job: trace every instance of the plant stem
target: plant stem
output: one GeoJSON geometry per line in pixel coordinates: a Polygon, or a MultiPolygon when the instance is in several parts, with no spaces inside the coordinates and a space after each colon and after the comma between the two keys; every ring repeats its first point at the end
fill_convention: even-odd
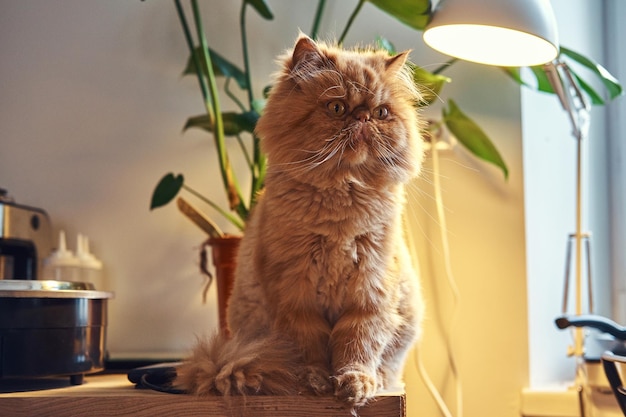
{"type": "MultiPolygon", "coordinates": [[[[250,196],[250,207],[253,207],[256,201],[258,191],[262,188],[265,169],[265,157],[261,151],[259,138],[252,134],[253,150],[253,156],[254,166],[259,169],[252,169],[252,174],[250,196]]],[[[248,96],[250,109],[252,110],[254,99],[253,88],[251,80],[251,72],[249,62],[249,57],[247,40],[246,21],[246,13],[247,1],[243,0],[240,15],[240,27],[245,76],[246,76],[248,96]]]]}
{"type": "Polygon", "coordinates": [[[439,139],[441,135],[441,129],[444,124],[443,120],[433,120],[435,119],[427,119],[427,124],[425,128],[423,128],[423,136],[425,140],[431,144],[431,146],[435,146],[436,143],[439,139]]]}
{"type": "Polygon", "coordinates": [[[248,166],[252,173],[254,170],[254,165],[252,159],[251,159],[247,149],[241,137],[241,135],[237,134],[236,137],[238,143],[248,166]]]}
{"type": "Polygon", "coordinates": [[[234,216],[230,213],[225,211],[218,205],[212,201],[208,199],[198,192],[185,184],[182,185],[184,189],[198,198],[216,210],[235,226],[240,230],[244,231],[244,223],[238,218],[234,216]]]}
{"type": "Polygon", "coordinates": [[[240,27],[242,47],[242,51],[246,81],[250,108],[252,108],[252,104],[254,100],[253,90],[251,81],[251,77],[249,59],[247,39],[246,26],[246,11],[247,1],[242,1],[242,5],[240,13],[240,27]]]}
{"type": "Polygon", "coordinates": [[[247,110],[245,106],[243,104],[234,94],[230,89],[230,83],[232,79],[232,77],[227,77],[224,84],[224,90],[228,97],[239,107],[242,112],[246,112],[247,110]]]}
{"type": "Polygon", "coordinates": [[[458,58],[451,58],[451,59],[433,71],[432,73],[436,75],[439,74],[448,68],[456,62],[458,61],[458,58]]]}
{"type": "Polygon", "coordinates": [[[362,7],[365,2],[365,0],[359,0],[359,1],[355,9],[352,13],[338,41],[338,45],[342,45],[345,38],[346,37],[349,30],[362,7]]]}
{"type": "Polygon", "coordinates": [[[326,0],[319,0],[315,15],[313,24],[311,34],[312,39],[317,40],[317,35],[321,21],[322,16],[323,14],[323,10],[325,6],[326,2],[326,0]]]}
{"type": "Polygon", "coordinates": [[[211,103],[208,96],[208,90],[205,79],[202,74],[202,68],[197,56],[194,52],[194,46],[193,42],[185,14],[181,4],[179,0],[175,0],[175,5],[183,30],[186,42],[190,51],[192,59],[193,60],[199,85],[202,93],[204,103],[207,110],[207,114],[212,125],[214,124],[215,117],[211,103]]]}
{"type": "Polygon", "coordinates": [[[242,198],[238,184],[234,177],[226,151],[224,129],[216,80],[208,50],[208,46],[203,26],[200,12],[197,0],[191,0],[198,39],[200,43],[201,56],[206,64],[207,68],[211,102],[215,114],[214,135],[223,183],[225,187],[231,209],[236,210],[240,217],[245,219],[248,211],[242,198]]]}
{"type": "MultiPolygon", "coordinates": [[[[250,201],[250,206],[253,207],[256,203],[260,192],[264,186],[264,180],[266,173],[267,162],[266,157],[262,153],[259,146],[259,150],[257,152],[257,157],[255,165],[257,167],[254,171],[256,175],[254,176],[255,180],[253,186],[251,190],[250,201]]],[[[256,145],[258,146],[259,141],[255,135],[254,140],[256,145]]]]}

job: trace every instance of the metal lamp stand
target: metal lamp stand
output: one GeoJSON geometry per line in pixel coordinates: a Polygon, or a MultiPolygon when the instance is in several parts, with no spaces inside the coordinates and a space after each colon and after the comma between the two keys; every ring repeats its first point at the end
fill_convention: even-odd
{"type": "MultiPolygon", "coordinates": [[[[587,259],[588,293],[589,312],[593,312],[590,257],[590,234],[582,231],[582,145],[584,138],[588,136],[589,126],[589,106],[573,77],[568,65],[558,60],[543,65],[551,85],[558,97],[563,108],[568,114],[572,127],[572,134],[577,141],[576,160],[576,231],[569,236],[567,248],[565,280],[563,300],[563,313],[567,313],[569,290],[572,240],[575,247],[575,315],[581,315],[583,306],[583,280],[582,276],[583,254],[583,242],[585,242],[587,259]]],[[[584,351],[584,340],[583,329],[577,327],[574,331],[574,345],[569,348],[568,355],[582,358],[584,351]]]]}

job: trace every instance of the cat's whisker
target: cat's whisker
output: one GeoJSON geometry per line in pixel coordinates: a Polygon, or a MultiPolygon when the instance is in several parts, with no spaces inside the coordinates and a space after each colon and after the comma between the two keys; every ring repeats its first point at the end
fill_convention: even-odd
{"type": "Polygon", "coordinates": [[[379,159],[393,163],[398,160],[399,155],[394,148],[393,144],[394,140],[390,137],[386,135],[382,135],[374,142],[376,145],[375,147],[376,155],[379,159]]]}
{"type": "Polygon", "coordinates": [[[346,95],[345,90],[339,85],[329,87],[320,94],[320,98],[344,98],[346,95]],[[330,92],[334,90],[339,90],[339,93],[333,96],[330,92]]]}
{"type": "Polygon", "coordinates": [[[423,91],[427,91],[433,96],[441,103],[445,104],[445,102],[440,95],[435,92],[435,90],[425,85],[420,85],[419,88],[423,91]]]}
{"type": "MultiPolygon", "coordinates": [[[[344,141],[341,147],[341,151],[340,156],[337,161],[337,167],[339,167],[341,162],[343,158],[343,155],[345,151],[345,149],[349,141],[351,144],[351,139],[350,141],[346,140],[347,141],[344,141]]],[[[352,148],[352,145],[351,146],[352,148]]]]}
{"type": "MultiPolygon", "coordinates": [[[[421,175],[420,178],[410,182],[407,186],[407,194],[410,203],[414,203],[425,212],[428,217],[437,227],[441,227],[440,220],[431,213],[435,211],[433,208],[429,209],[424,204],[424,198],[428,204],[435,204],[437,198],[433,193],[429,192],[418,184],[421,182],[434,186],[433,180],[427,175],[421,175]]],[[[430,169],[422,169],[424,174],[428,173],[432,176],[435,173],[430,169]]],[[[453,213],[449,208],[445,206],[445,200],[443,206],[445,212],[449,214],[453,213]]],[[[452,236],[455,236],[454,232],[449,229],[445,231],[452,236]]],[[[439,174],[440,178],[447,178],[440,173],[439,174]]],[[[407,208],[412,207],[414,204],[408,204],[407,208]]],[[[444,194],[446,190],[442,188],[444,194]]]]}
{"type": "Polygon", "coordinates": [[[340,138],[348,129],[349,128],[343,128],[333,136],[325,140],[325,142],[333,142],[340,138]]]}
{"type": "Polygon", "coordinates": [[[432,63],[424,65],[420,65],[418,66],[424,69],[434,68],[433,67],[436,69],[439,68],[444,65],[448,67],[452,65],[451,63],[447,62],[435,62],[437,63],[432,63]]]}
{"type": "Polygon", "coordinates": [[[306,163],[313,161],[318,157],[325,151],[326,147],[325,147],[320,150],[312,150],[296,149],[292,149],[292,151],[302,152],[311,154],[312,155],[308,157],[301,160],[286,162],[280,163],[276,165],[292,165],[306,163]]]}
{"type": "MultiPolygon", "coordinates": [[[[349,143],[350,148],[354,151],[356,151],[354,134],[353,136],[352,134],[347,138],[346,143],[347,146],[349,143]]],[[[344,147],[345,149],[345,144],[344,147]]]]}
{"type": "MultiPolygon", "coordinates": [[[[342,150],[341,154],[343,154],[343,149],[341,149],[341,145],[336,144],[331,147],[331,142],[327,142],[323,148],[317,151],[309,150],[297,150],[302,152],[311,153],[312,155],[302,160],[286,162],[274,165],[271,169],[276,169],[276,167],[289,166],[291,167],[287,169],[281,168],[279,172],[307,172],[325,163],[334,157],[340,149],[342,150]]],[[[340,157],[338,161],[342,161],[340,157]]]]}
{"type": "Polygon", "coordinates": [[[363,84],[355,81],[350,81],[349,84],[352,87],[358,92],[364,92],[370,95],[374,95],[373,91],[369,88],[363,84]]]}
{"type": "MultiPolygon", "coordinates": [[[[405,215],[410,219],[409,223],[416,226],[430,247],[438,256],[442,255],[440,248],[433,240],[430,233],[425,229],[419,218],[416,210],[418,209],[427,214],[428,217],[433,221],[438,223],[438,221],[421,202],[419,198],[415,198],[409,191],[407,197],[409,202],[405,210],[405,215]],[[417,208],[414,206],[417,205],[417,208]]],[[[405,232],[409,233],[410,229],[405,232]]]]}

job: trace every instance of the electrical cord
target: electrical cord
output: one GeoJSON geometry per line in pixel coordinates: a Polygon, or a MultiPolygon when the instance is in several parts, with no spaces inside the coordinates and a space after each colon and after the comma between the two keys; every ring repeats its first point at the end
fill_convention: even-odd
{"type": "Polygon", "coordinates": [[[417,348],[415,352],[417,370],[422,380],[426,386],[429,392],[439,408],[444,417],[452,417],[452,415],[444,400],[439,392],[437,388],[430,378],[423,364],[419,349],[417,348]]]}
{"type": "Polygon", "coordinates": [[[456,393],[457,417],[462,417],[463,404],[462,397],[462,387],[460,375],[453,352],[454,352],[452,331],[456,320],[460,295],[453,272],[452,267],[451,254],[449,245],[447,224],[444,207],[442,193],[439,159],[439,151],[435,145],[431,152],[433,164],[433,183],[439,228],[445,269],[445,273],[453,298],[453,303],[448,332],[444,332],[446,335],[446,342],[450,367],[456,383],[456,393]]]}
{"type": "MultiPolygon", "coordinates": [[[[453,298],[452,310],[447,329],[442,327],[448,356],[448,362],[455,382],[456,400],[456,417],[463,417],[463,405],[462,382],[454,355],[452,332],[456,319],[460,295],[452,270],[451,255],[447,231],[446,219],[441,189],[439,156],[439,152],[435,143],[437,139],[433,137],[431,145],[432,173],[438,224],[441,237],[441,246],[446,278],[453,298]]],[[[415,351],[416,366],[419,374],[430,394],[437,404],[444,417],[449,417],[453,416],[441,395],[429,376],[425,368],[418,347],[415,351]]],[[[416,253],[416,247],[412,236],[409,232],[408,240],[409,248],[415,259],[416,253]]]]}

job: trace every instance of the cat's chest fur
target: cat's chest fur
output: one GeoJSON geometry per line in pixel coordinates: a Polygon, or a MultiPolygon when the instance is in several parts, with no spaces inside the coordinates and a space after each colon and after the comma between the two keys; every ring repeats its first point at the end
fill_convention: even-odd
{"type": "Polygon", "coordinates": [[[298,223],[300,228],[314,234],[325,237],[328,244],[338,243],[343,250],[349,242],[353,243],[359,236],[378,231],[397,215],[399,186],[381,189],[377,189],[355,182],[347,182],[331,188],[318,188],[304,184],[300,184],[276,199],[275,204],[282,205],[283,219],[298,223]]]}
{"type": "Polygon", "coordinates": [[[348,237],[344,239],[334,240],[327,237],[319,236],[313,247],[309,260],[311,269],[309,277],[315,288],[315,298],[318,305],[325,313],[326,317],[331,323],[335,321],[359,287],[367,285],[364,281],[363,271],[368,269],[367,264],[373,260],[365,258],[366,252],[371,252],[371,248],[368,248],[368,235],[348,237]]]}
{"type": "Polygon", "coordinates": [[[284,250],[290,252],[291,258],[297,266],[296,276],[283,278],[289,280],[307,280],[301,285],[313,293],[309,294],[331,323],[341,314],[344,308],[354,302],[353,298],[380,286],[382,277],[379,271],[384,270],[389,260],[388,244],[393,223],[399,212],[399,189],[376,190],[354,183],[347,183],[340,187],[321,189],[301,184],[294,187],[291,192],[281,196],[273,196],[272,204],[279,215],[273,218],[273,233],[279,230],[284,250]]]}

